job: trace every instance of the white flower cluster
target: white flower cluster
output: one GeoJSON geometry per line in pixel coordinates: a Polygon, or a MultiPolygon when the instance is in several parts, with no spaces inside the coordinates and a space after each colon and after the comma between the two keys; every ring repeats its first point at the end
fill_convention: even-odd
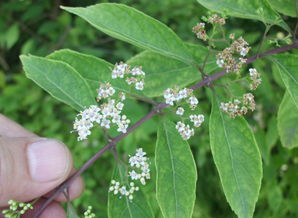
{"type": "Polygon", "coordinates": [[[190,115],[190,121],[193,122],[194,126],[198,128],[198,127],[202,126],[201,125],[204,121],[204,115],[200,114],[198,115],[190,115]]]}
{"type": "MultiPolygon", "coordinates": [[[[240,72],[240,69],[245,62],[246,64],[246,59],[242,58],[246,56],[250,49],[250,47],[248,47],[248,43],[241,37],[236,40],[234,40],[230,46],[230,47],[225,48],[223,51],[218,53],[216,57],[216,62],[219,67],[221,67],[225,68],[227,72],[238,73],[240,72]],[[234,57],[235,54],[237,54],[241,56],[241,57],[234,57]]],[[[233,37],[231,38],[234,38],[234,34],[233,37]]]]}
{"type": "MultiPolygon", "coordinates": [[[[149,159],[146,156],[146,152],[144,152],[142,148],[140,148],[136,150],[136,154],[135,155],[130,157],[129,160],[130,167],[135,169],[128,173],[128,178],[129,176],[131,180],[139,180],[143,186],[144,185],[146,184],[146,179],[150,179],[149,159]]],[[[121,185],[119,181],[111,180],[111,185],[109,189],[109,192],[113,192],[114,195],[120,195],[120,199],[123,195],[124,196],[128,197],[129,201],[133,199],[133,194],[135,191],[139,191],[139,187],[135,186],[135,182],[130,182],[128,187],[124,186],[126,185],[121,185]]]]}
{"type": "Polygon", "coordinates": [[[252,83],[250,85],[250,90],[254,90],[261,84],[262,80],[260,77],[261,77],[260,72],[259,74],[255,68],[250,68],[249,70],[250,76],[251,81],[252,79],[252,83]]]}
{"type": "MultiPolygon", "coordinates": [[[[177,121],[176,128],[177,130],[184,140],[188,140],[191,136],[194,136],[194,129],[189,126],[191,125],[187,124],[184,123],[180,121],[178,123],[177,121]]],[[[201,125],[204,121],[204,115],[201,114],[195,115],[194,114],[189,116],[190,120],[193,124],[193,126],[197,128],[201,126],[201,125]]]]}
{"type": "MultiPolygon", "coordinates": [[[[171,89],[173,88],[169,88],[165,90],[163,95],[166,103],[173,106],[175,102],[179,105],[182,103],[182,100],[188,104],[189,104],[191,110],[195,110],[196,109],[199,102],[199,100],[194,96],[193,91],[192,89],[184,88],[180,90],[177,88],[171,89]]],[[[180,121],[176,123],[176,128],[177,130],[184,140],[188,140],[190,137],[194,135],[194,129],[188,124],[184,123],[180,121]]],[[[199,127],[204,121],[204,115],[190,115],[189,118],[192,123],[193,123],[194,127],[199,127]]],[[[183,116],[185,109],[181,106],[180,106],[176,109],[176,114],[180,116],[183,116]]]]}
{"type": "Polygon", "coordinates": [[[130,157],[129,159],[129,163],[131,167],[136,169],[136,171],[134,170],[130,171],[129,174],[130,178],[133,180],[140,180],[141,184],[144,185],[146,184],[146,179],[150,179],[150,178],[149,159],[146,156],[146,152],[144,152],[142,148],[140,148],[136,150],[136,154],[135,155],[130,157]]]}
{"type": "Polygon", "coordinates": [[[78,141],[86,139],[91,133],[90,129],[94,126],[94,122],[98,124],[102,127],[109,129],[111,128],[111,124],[116,124],[118,128],[117,131],[119,132],[126,133],[130,120],[126,116],[121,114],[123,109],[124,105],[123,101],[125,100],[125,93],[119,93],[119,102],[109,97],[114,96],[115,90],[108,83],[101,86],[98,90],[98,100],[107,98],[107,103],[102,103],[100,106],[92,105],[79,113],[76,118],[73,127],[74,131],[78,132],[78,141]]]}
{"type": "Polygon", "coordinates": [[[25,214],[26,211],[34,209],[31,203],[27,203],[19,202],[12,200],[8,200],[9,208],[2,211],[2,215],[3,214],[5,218],[14,218],[21,217],[21,215],[25,214]]]}
{"type": "Polygon", "coordinates": [[[120,199],[123,195],[124,196],[128,197],[129,200],[133,200],[133,194],[134,192],[139,190],[139,187],[135,186],[136,185],[132,182],[131,181],[128,188],[122,184],[120,188],[120,182],[113,180],[111,182],[111,185],[109,189],[109,192],[113,192],[114,195],[120,195],[120,199]]]}
{"type": "MultiPolygon", "coordinates": [[[[190,108],[193,110],[196,108],[199,102],[197,98],[193,95],[193,90],[191,89],[185,88],[180,90],[177,88],[171,89],[173,88],[169,88],[165,90],[163,95],[166,103],[173,106],[175,102],[178,102],[182,100],[186,100],[186,102],[190,104],[190,108]]],[[[180,109],[178,113],[182,113],[183,114],[182,110],[180,109]]]]}
{"type": "Polygon", "coordinates": [[[184,140],[188,140],[191,136],[194,136],[194,129],[189,126],[189,125],[184,123],[180,121],[178,123],[177,121],[176,128],[184,140]]]}
{"type": "Polygon", "coordinates": [[[84,212],[84,218],[94,218],[95,216],[95,215],[92,211],[92,206],[88,206],[87,210],[84,212]]]}
{"type": "Polygon", "coordinates": [[[143,90],[144,88],[144,84],[145,72],[143,72],[141,67],[135,67],[131,69],[129,65],[121,62],[119,64],[115,64],[114,68],[112,71],[112,77],[113,79],[120,78],[126,78],[125,81],[130,85],[134,84],[135,85],[135,89],[139,90],[143,90]]]}
{"type": "Polygon", "coordinates": [[[111,85],[110,83],[106,83],[99,86],[101,87],[98,89],[97,90],[98,94],[97,97],[97,101],[100,101],[101,99],[105,99],[110,97],[114,95],[115,94],[115,90],[111,85]]]}
{"type": "Polygon", "coordinates": [[[243,99],[241,102],[239,99],[235,99],[232,103],[232,101],[230,101],[226,103],[221,102],[220,108],[223,112],[227,113],[232,118],[234,118],[238,116],[242,116],[246,114],[248,111],[249,110],[254,111],[256,106],[253,94],[249,93],[247,93],[243,95],[243,99]]]}

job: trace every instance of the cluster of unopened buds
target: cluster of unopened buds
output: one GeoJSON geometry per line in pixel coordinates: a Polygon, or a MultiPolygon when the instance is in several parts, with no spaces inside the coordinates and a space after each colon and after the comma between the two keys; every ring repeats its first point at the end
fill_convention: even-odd
{"type": "Polygon", "coordinates": [[[5,218],[17,218],[24,214],[25,214],[26,211],[31,210],[33,209],[33,205],[31,203],[27,203],[19,202],[12,200],[8,200],[9,208],[2,211],[2,215],[3,214],[5,218]]]}
{"type": "Polygon", "coordinates": [[[120,197],[121,199],[123,195],[124,196],[128,197],[129,200],[133,200],[133,194],[135,191],[139,191],[139,187],[135,186],[134,182],[130,182],[128,189],[125,185],[121,185],[120,182],[113,180],[111,182],[111,185],[109,189],[109,192],[113,192],[114,195],[120,195],[120,197]]]}
{"type": "Polygon", "coordinates": [[[207,36],[205,28],[205,23],[197,23],[197,25],[193,27],[192,32],[194,32],[196,34],[197,38],[201,39],[205,41],[207,40],[207,36]]]}
{"type": "Polygon", "coordinates": [[[218,15],[218,14],[214,14],[212,15],[208,18],[208,22],[212,24],[216,24],[223,25],[226,23],[224,18],[218,15]]]}
{"type": "Polygon", "coordinates": [[[250,90],[254,90],[260,85],[262,81],[260,73],[259,74],[255,68],[251,68],[249,69],[250,79],[253,82],[250,85],[250,90]]]}
{"type": "MultiPolygon", "coordinates": [[[[216,62],[218,66],[224,68],[227,72],[238,73],[240,72],[240,69],[245,62],[246,64],[246,60],[244,57],[246,56],[250,49],[247,42],[241,37],[237,38],[239,39],[233,41],[231,45],[223,50],[223,51],[218,53],[216,57],[216,62]]],[[[230,38],[234,38],[234,37],[233,33],[232,35],[231,33],[230,38]]]]}
{"type": "MultiPolygon", "coordinates": [[[[198,24],[192,28],[192,32],[196,34],[197,38],[201,39],[205,41],[209,38],[208,37],[205,28],[205,23],[201,22],[200,23],[196,23],[198,24]]],[[[215,24],[224,25],[226,23],[224,18],[218,15],[218,14],[214,14],[210,16],[207,18],[205,17],[201,18],[205,21],[214,25],[215,24]]]]}
{"type": "Polygon", "coordinates": [[[228,113],[230,117],[234,118],[238,116],[242,116],[246,114],[248,111],[249,110],[254,111],[256,107],[256,106],[253,94],[251,93],[247,93],[243,95],[242,100],[242,101],[238,99],[234,99],[232,103],[232,101],[230,101],[226,103],[221,102],[220,108],[223,112],[228,113]]]}
{"type": "MultiPolygon", "coordinates": [[[[146,179],[150,179],[149,159],[146,156],[146,152],[144,152],[142,148],[140,148],[136,150],[136,154],[135,155],[130,157],[129,160],[130,167],[134,169],[128,173],[128,177],[132,180],[139,180],[143,186],[144,185],[146,184],[146,179]]],[[[134,182],[130,182],[128,186],[122,185],[117,181],[112,179],[111,184],[111,185],[109,189],[109,192],[113,192],[114,195],[120,195],[120,199],[123,196],[127,197],[129,200],[133,200],[133,194],[135,191],[139,191],[139,187],[135,185],[135,183],[134,182]]]]}
{"type": "Polygon", "coordinates": [[[92,218],[96,217],[94,213],[92,211],[92,206],[88,206],[87,210],[84,212],[84,218],[92,218]]]}
{"type": "MultiPolygon", "coordinates": [[[[185,109],[180,105],[184,102],[185,102],[189,105],[191,110],[195,110],[196,109],[199,102],[199,100],[194,96],[193,91],[192,89],[184,88],[180,90],[177,88],[171,89],[173,88],[169,88],[164,91],[164,95],[165,101],[168,104],[172,106],[176,103],[181,106],[179,106],[177,107],[176,114],[179,116],[183,116],[185,111],[185,109]]],[[[190,137],[194,135],[194,129],[188,124],[186,124],[181,121],[178,121],[176,125],[177,130],[184,140],[188,140],[190,137]]],[[[189,116],[190,122],[192,122],[194,127],[200,127],[201,125],[204,121],[204,115],[201,114],[197,115],[194,114],[189,116]]]]}
{"type": "Polygon", "coordinates": [[[134,84],[136,89],[139,90],[143,90],[144,88],[144,84],[145,72],[143,72],[141,67],[133,67],[132,70],[130,65],[120,62],[114,66],[114,68],[112,71],[112,77],[113,79],[120,78],[124,78],[128,85],[130,85],[134,84]]]}
{"type": "MultiPolygon", "coordinates": [[[[177,130],[184,140],[188,140],[191,136],[194,136],[194,129],[188,124],[186,124],[180,121],[178,121],[176,125],[176,128],[177,130]]],[[[193,124],[193,126],[197,128],[201,126],[201,125],[204,121],[204,115],[200,114],[196,115],[191,115],[189,116],[190,120],[193,124]]]]}

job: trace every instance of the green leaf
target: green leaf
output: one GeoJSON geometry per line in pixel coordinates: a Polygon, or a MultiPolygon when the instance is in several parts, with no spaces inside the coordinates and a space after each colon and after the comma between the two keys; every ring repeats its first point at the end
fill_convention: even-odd
{"type": "Polygon", "coordinates": [[[157,200],[163,215],[166,218],[185,218],[192,217],[193,210],[195,201],[196,185],[197,176],[196,167],[192,153],[188,144],[178,133],[175,127],[175,124],[169,121],[165,121],[159,126],[156,148],[155,154],[156,158],[155,160],[156,164],[157,178],[157,200]]]}
{"type": "Polygon", "coordinates": [[[79,218],[79,217],[76,212],[71,203],[72,202],[67,202],[67,217],[65,218],[79,218]]]}
{"type": "Polygon", "coordinates": [[[278,126],[278,130],[282,144],[285,147],[290,149],[296,147],[298,147],[298,124],[297,126],[298,120],[298,110],[293,100],[290,96],[288,92],[286,92],[280,105],[277,118],[278,126]]]}
{"type": "Polygon", "coordinates": [[[19,28],[17,24],[12,25],[6,32],[5,35],[6,47],[8,50],[16,43],[19,38],[19,28]]]}
{"type": "Polygon", "coordinates": [[[133,8],[121,4],[109,3],[103,3],[84,8],[82,7],[61,7],[65,10],[81,17],[98,29],[107,34],[115,38],[125,41],[142,48],[157,52],[163,55],[178,59],[188,63],[193,63],[194,61],[192,56],[191,56],[181,40],[172,30],[162,23],[147,15],[133,8]]]}
{"type": "Polygon", "coordinates": [[[82,76],[73,68],[67,64],[60,61],[51,60],[44,58],[33,56],[29,56],[21,55],[20,57],[27,77],[31,79],[41,87],[48,92],[54,97],[63,102],[69,105],[75,109],[79,111],[85,107],[96,103],[95,99],[93,98],[93,94],[89,86],[82,76]]]}
{"type": "Polygon", "coordinates": [[[297,109],[298,107],[298,71],[297,73],[298,65],[298,55],[290,54],[277,54],[279,55],[274,55],[274,58],[271,58],[276,65],[282,79],[285,85],[288,92],[296,105],[297,109]]]}
{"type": "MultiPolygon", "coordinates": [[[[100,83],[109,82],[118,90],[137,95],[144,95],[148,97],[154,97],[162,95],[164,90],[169,87],[179,86],[182,87],[186,86],[201,78],[200,74],[196,68],[174,59],[166,57],[151,51],[144,51],[130,59],[127,63],[133,67],[136,66],[142,66],[142,68],[146,74],[144,91],[140,92],[132,88],[120,79],[111,79],[111,72],[112,64],[102,59],[89,55],[84,54],[68,49],[63,49],[54,52],[48,56],[48,58],[65,62],[78,71],[81,75],[89,84],[93,91],[98,88],[100,83]],[[171,79],[176,76],[175,80],[171,79]]],[[[198,64],[202,63],[207,51],[206,47],[190,44],[186,44],[187,47],[196,59],[198,64]]],[[[207,62],[205,69],[207,74],[217,68],[214,58],[210,56],[211,60],[207,62]]],[[[94,92],[94,97],[96,97],[96,92],[94,92]]]]}
{"type": "MultiPolygon", "coordinates": [[[[146,218],[153,218],[154,216],[150,207],[142,191],[141,192],[142,187],[140,186],[140,190],[134,192],[132,201],[129,200],[127,196],[126,196],[119,198],[119,195],[114,195],[113,192],[109,192],[108,197],[108,217],[111,218],[141,218],[139,217],[146,218]]],[[[113,176],[112,178],[117,181],[119,181],[121,185],[127,185],[127,171],[124,166],[122,166],[119,164],[115,167],[114,171],[113,176]]]]}
{"type": "Polygon", "coordinates": [[[249,19],[256,19],[268,24],[278,25],[285,29],[285,30],[290,31],[288,26],[281,18],[278,13],[275,12],[268,3],[267,0],[248,0],[250,1],[244,0],[196,0],[205,7],[209,9],[220,13],[224,13],[229,16],[242,18],[249,19]]]}
{"type": "Polygon", "coordinates": [[[268,1],[273,8],[280,13],[284,14],[285,15],[293,17],[297,17],[296,10],[295,0],[268,0],[268,1]]]}
{"type": "MultiPolygon", "coordinates": [[[[113,66],[112,64],[102,59],[89,55],[84,54],[68,49],[63,49],[54,52],[48,56],[48,58],[64,62],[68,64],[78,71],[79,74],[87,81],[93,92],[95,99],[97,94],[95,90],[103,83],[110,82],[113,86],[113,87],[119,91],[122,91],[131,94],[138,95],[136,96],[142,95],[142,92],[136,90],[130,86],[122,79],[112,79],[111,73],[113,66]]],[[[146,84],[145,87],[146,89],[146,84]]]]}
{"type": "MultiPolygon", "coordinates": [[[[130,59],[127,63],[136,66],[142,66],[143,71],[146,72],[145,85],[144,89],[143,94],[149,97],[154,97],[162,95],[167,88],[177,86],[184,87],[192,83],[201,79],[201,75],[196,67],[189,65],[177,60],[160,55],[154,52],[149,51],[145,51],[130,59]]],[[[193,55],[196,59],[198,64],[201,63],[208,52],[206,48],[202,46],[189,44],[187,46],[193,55]]],[[[211,71],[217,68],[215,59],[211,59],[211,60],[207,62],[205,70],[207,74],[211,71]]]]}
{"type": "Polygon", "coordinates": [[[94,94],[94,97],[96,97],[96,92],[95,90],[99,87],[100,83],[108,82],[112,80],[111,77],[111,68],[113,68],[112,64],[104,60],[91,55],[84,54],[68,49],[64,49],[53,52],[47,58],[60,61],[66,63],[75,69],[89,84],[94,94]]]}
{"type": "Polygon", "coordinates": [[[220,106],[218,98],[214,96],[211,116],[210,121],[210,142],[212,154],[217,168],[226,198],[234,212],[238,215],[239,218],[249,218],[253,216],[255,205],[257,201],[261,184],[262,174],[262,165],[261,156],[254,136],[246,120],[241,117],[233,119],[226,114],[223,113],[219,108],[220,106]]]}

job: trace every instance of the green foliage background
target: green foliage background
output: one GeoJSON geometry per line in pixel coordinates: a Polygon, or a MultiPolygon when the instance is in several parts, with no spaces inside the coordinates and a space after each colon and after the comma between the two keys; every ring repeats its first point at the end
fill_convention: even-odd
{"type": "MultiPolygon", "coordinates": [[[[24,0],[0,2],[0,112],[41,136],[57,138],[67,144],[72,152],[76,167],[80,167],[87,159],[104,145],[106,140],[100,131],[93,134],[88,142],[77,142],[75,134],[70,134],[72,127],[72,122],[76,114],[74,110],[54,99],[26,77],[22,71],[19,58],[20,54],[31,54],[44,56],[60,48],[68,48],[102,58],[112,63],[123,60],[125,61],[142,50],[112,38],[98,31],[80,18],[59,9],[59,5],[74,6],[84,6],[110,1],[99,1],[91,0],[81,1],[24,0]]],[[[284,93],[284,88],[276,68],[266,60],[261,60],[253,64],[262,72],[263,83],[257,91],[256,96],[258,104],[258,110],[248,117],[257,139],[262,154],[264,175],[259,199],[256,206],[255,217],[298,217],[298,193],[297,189],[298,171],[298,149],[288,150],[282,147],[278,136],[276,114],[284,93]]],[[[206,114],[206,121],[195,137],[189,141],[194,155],[198,170],[197,198],[195,203],[193,217],[235,217],[226,201],[211,154],[208,131],[208,114],[206,114]]],[[[120,0],[115,2],[123,3],[136,8],[168,25],[184,40],[195,43],[200,43],[191,31],[192,27],[197,23],[200,17],[207,14],[207,10],[200,5],[194,0],[165,0],[161,1],[139,0],[120,0]]],[[[86,190],[80,198],[74,201],[74,205],[79,211],[83,211],[88,205],[92,205],[98,217],[107,217],[107,192],[115,160],[111,154],[108,152],[93,165],[83,176],[86,183],[86,190]]],[[[118,146],[121,157],[125,159],[130,154],[140,145],[153,157],[155,147],[157,118],[154,118],[123,140],[118,146]]],[[[226,27],[226,31],[242,35],[253,46],[259,43],[264,30],[264,25],[260,22],[235,18],[230,18],[226,27]]],[[[134,122],[149,111],[149,105],[133,100],[126,104],[129,118],[134,122]]],[[[152,193],[151,203],[156,217],[162,217],[157,208],[157,203],[153,200],[155,185],[152,181],[146,188],[145,192],[152,193]]],[[[211,100],[202,90],[200,107],[206,111],[210,111],[211,100]]],[[[274,27],[269,34],[274,37],[283,29],[274,27]]],[[[284,20],[290,24],[294,24],[295,19],[284,16],[284,20]]],[[[240,90],[235,86],[230,89],[240,90]]],[[[265,49],[270,44],[265,44],[265,49]]],[[[154,168],[154,160],[151,167],[154,168]]]]}

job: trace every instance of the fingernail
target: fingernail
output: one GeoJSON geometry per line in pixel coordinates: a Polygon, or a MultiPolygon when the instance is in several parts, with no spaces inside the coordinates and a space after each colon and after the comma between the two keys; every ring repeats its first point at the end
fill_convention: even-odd
{"type": "Polygon", "coordinates": [[[40,182],[48,182],[60,179],[61,177],[65,178],[67,172],[70,166],[71,161],[69,152],[66,147],[60,142],[56,140],[48,139],[43,139],[40,141],[34,142],[28,146],[27,153],[30,174],[33,180],[40,182]]]}

